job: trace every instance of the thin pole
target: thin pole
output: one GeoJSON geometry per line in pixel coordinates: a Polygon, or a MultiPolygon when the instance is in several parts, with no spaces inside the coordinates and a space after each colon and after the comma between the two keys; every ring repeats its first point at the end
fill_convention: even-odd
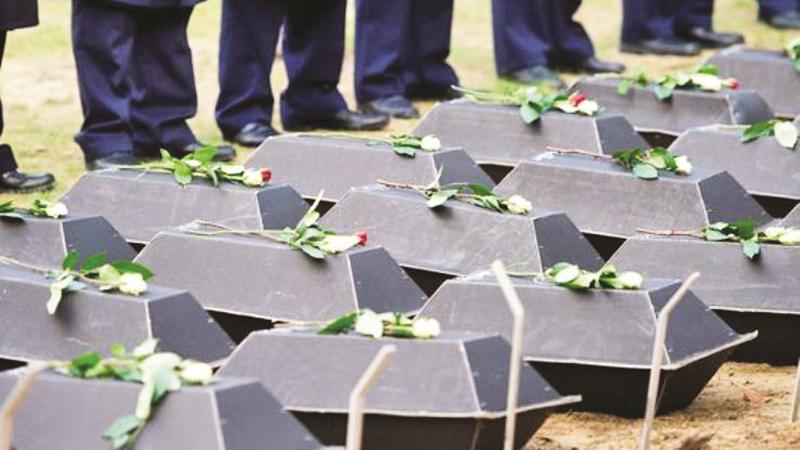
{"type": "Polygon", "coordinates": [[[508,391],[504,442],[503,450],[513,450],[514,446],[519,389],[522,359],[522,353],[524,330],[525,311],[517,293],[501,261],[497,260],[492,263],[492,270],[499,284],[508,305],[513,318],[513,326],[511,344],[511,354],[509,366],[508,391]]]}
{"type": "Polygon", "coordinates": [[[798,414],[800,407],[800,362],[798,365],[792,397],[791,404],[790,423],[796,422],[798,418],[798,414]]]}
{"type": "Polygon", "coordinates": [[[47,364],[30,364],[25,372],[20,378],[2,406],[0,410],[0,450],[11,450],[13,439],[13,431],[14,415],[29,393],[39,373],[48,368],[47,364]]]}
{"type": "Polygon", "coordinates": [[[659,314],[653,344],[651,367],[647,396],[647,400],[646,411],[641,438],[640,450],[649,450],[652,431],[656,410],[658,398],[658,390],[660,381],[662,361],[664,354],[664,345],[670,317],[673,311],[683,299],[693,283],[700,277],[700,272],[694,272],[687,278],[663,308],[659,314]]]}
{"type": "Polygon", "coordinates": [[[388,364],[394,356],[397,350],[396,345],[384,345],[375,356],[368,367],[364,372],[350,395],[347,434],[346,450],[361,450],[363,429],[363,413],[366,395],[373,386],[388,364]]]}

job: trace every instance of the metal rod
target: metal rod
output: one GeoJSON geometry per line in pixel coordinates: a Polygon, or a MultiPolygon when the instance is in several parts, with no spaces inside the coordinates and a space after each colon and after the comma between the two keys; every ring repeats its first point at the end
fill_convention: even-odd
{"type": "Polygon", "coordinates": [[[800,361],[798,365],[793,392],[791,402],[790,423],[796,422],[798,418],[798,414],[800,407],[800,361]]]}
{"type": "Polygon", "coordinates": [[[513,450],[514,446],[519,389],[522,360],[522,351],[524,332],[525,310],[501,260],[493,261],[492,269],[510,309],[513,319],[513,326],[511,342],[511,353],[509,367],[508,389],[504,443],[503,450],[513,450]]]}
{"type": "Polygon", "coordinates": [[[363,429],[363,413],[366,395],[373,386],[388,364],[394,356],[397,350],[396,345],[384,345],[375,356],[361,377],[350,395],[349,402],[349,409],[346,444],[346,450],[361,450],[363,429]]]}
{"type": "Polygon", "coordinates": [[[653,424],[656,412],[658,399],[658,394],[661,372],[662,361],[664,354],[664,347],[669,320],[673,311],[683,299],[693,283],[699,278],[700,272],[694,272],[687,278],[659,313],[654,337],[651,366],[647,397],[646,411],[640,445],[640,450],[649,450],[653,424]]]}
{"type": "Polygon", "coordinates": [[[29,393],[37,377],[40,373],[48,368],[48,364],[30,364],[27,369],[17,382],[15,386],[0,409],[0,450],[11,450],[13,441],[13,429],[14,415],[29,393]]]}

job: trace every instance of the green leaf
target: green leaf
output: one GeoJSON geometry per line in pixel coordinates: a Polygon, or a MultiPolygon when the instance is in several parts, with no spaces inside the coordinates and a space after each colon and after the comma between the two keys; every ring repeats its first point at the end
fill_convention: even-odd
{"type": "Polygon", "coordinates": [[[741,137],[741,141],[744,143],[750,142],[760,137],[767,136],[771,135],[776,122],[773,120],[766,121],[754,124],[750,126],[744,130],[741,137]]]}
{"type": "Polygon", "coordinates": [[[95,367],[103,360],[101,356],[98,352],[90,351],[92,352],[87,352],[73,359],[67,367],[74,376],[83,377],[86,372],[95,367]]]}
{"type": "Polygon", "coordinates": [[[654,93],[657,99],[661,101],[666,101],[672,97],[674,91],[674,87],[664,85],[660,84],[654,85],[654,93]]]}
{"type": "Polygon", "coordinates": [[[103,436],[108,439],[116,439],[116,438],[124,435],[127,439],[127,435],[134,431],[142,425],[142,423],[135,415],[126,415],[115,420],[106,430],[103,436]]]}
{"type": "Polygon", "coordinates": [[[335,319],[326,324],[317,334],[338,334],[346,332],[354,328],[359,315],[358,312],[351,312],[335,319]]]}
{"type": "Polygon", "coordinates": [[[212,163],[214,159],[218,152],[217,147],[213,146],[206,146],[195,151],[190,155],[192,159],[199,162],[204,165],[208,165],[212,163]]]}
{"type": "Polygon", "coordinates": [[[571,264],[564,267],[556,272],[553,277],[553,281],[557,284],[566,284],[571,282],[577,279],[580,275],[580,267],[571,264]]]}
{"type": "Polygon", "coordinates": [[[151,279],[154,275],[152,271],[147,267],[141,264],[132,261],[120,260],[115,260],[109,264],[116,269],[120,273],[136,273],[141,274],[145,281],[151,279]]]}
{"type": "Polygon", "coordinates": [[[302,251],[309,256],[316,259],[320,259],[324,260],[326,258],[326,254],[322,251],[315,247],[309,244],[304,244],[299,247],[301,251],[302,251]]]}
{"type": "Polygon", "coordinates": [[[632,173],[637,177],[641,179],[648,180],[658,179],[658,170],[654,167],[648,164],[640,163],[638,164],[634,164],[632,168],[632,173]]]}
{"type": "Polygon", "coordinates": [[[46,308],[49,315],[53,315],[55,314],[64,294],[64,290],[75,281],[75,277],[67,273],[62,273],[59,278],[50,285],[50,296],[46,304],[46,308]]]}
{"type": "Polygon", "coordinates": [[[800,71],[800,59],[795,59],[793,64],[796,70],[799,71],[800,71]]]}
{"type": "Polygon", "coordinates": [[[124,345],[119,343],[115,343],[111,345],[110,350],[111,355],[118,358],[124,358],[126,355],[126,349],[124,345]]]}
{"type": "Polygon", "coordinates": [[[744,220],[737,221],[730,223],[730,227],[733,228],[737,235],[741,240],[749,240],[756,236],[755,230],[758,224],[753,220],[748,219],[744,220]]]}
{"type": "Polygon", "coordinates": [[[742,246],[743,252],[748,258],[753,259],[760,254],[760,245],[755,238],[754,239],[746,240],[742,242],[742,246]]]}
{"type": "Polygon", "coordinates": [[[627,79],[622,79],[624,80],[621,80],[617,87],[617,91],[618,95],[623,96],[627,96],[627,95],[630,91],[632,86],[632,82],[631,81],[627,79]]]}
{"type": "Polygon", "coordinates": [[[158,340],[154,338],[148,338],[137,346],[136,346],[132,352],[132,356],[136,358],[143,358],[152,355],[155,351],[158,344],[158,340]]]}
{"type": "Polygon", "coordinates": [[[90,256],[85,259],[81,267],[81,272],[86,273],[91,272],[97,269],[103,265],[107,262],[107,258],[105,253],[101,252],[90,256]]]}
{"type": "Polygon", "coordinates": [[[191,168],[183,162],[176,160],[174,173],[174,177],[178,184],[185,186],[191,183],[193,176],[193,172],[191,168]]]}
{"type": "Polygon", "coordinates": [[[523,120],[527,124],[531,124],[537,121],[541,116],[541,112],[534,107],[531,103],[524,103],[520,108],[520,114],[523,120]]]}
{"type": "Polygon", "coordinates": [[[78,263],[80,258],[78,253],[74,250],[70,250],[65,257],[62,262],[62,270],[69,271],[74,270],[78,263]]]}
{"type": "Polygon", "coordinates": [[[722,232],[714,229],[706,229],[705,234],[705,239],[712,242],[721,241],[725,241],[730,240],[728,234],[722,232]]]}
{"type": "Polygon", "coordinates": [[[412,158],[416,156],[418,149],[414,147],[407,146],[401,145],[393,145],[393,149],[396,154],[403,156],[411,157],[412,158]]]}
{"type": "Polygon", "coordinates": [[[444,189],[446,190],[437,191],[432,194],[429,199],[427,203],[428,208],[436,208],[445,204],[449,199],[453,197],[459,193],[459,191],[454,189],[444,189]]]}
{"type": "Polygon", "coordinates": [[[483,184],[479,183],[473,183],[468,186],[471,192],[476,195],[481,196],[495,196],[493,190],[489,187],[483,184]]]}

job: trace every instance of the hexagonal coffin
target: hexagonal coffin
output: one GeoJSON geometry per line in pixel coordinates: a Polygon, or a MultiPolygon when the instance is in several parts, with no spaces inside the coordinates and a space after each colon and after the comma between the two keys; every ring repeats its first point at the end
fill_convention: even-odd
{"type": "Polygon", "coordinates": [[[434,134],[449,143],[462,147],[480,164],[515,166],[520,160],[544,152],[549,146],[563,148],[579,148],[584,150],[610,154],[618,150],[646,146],[646,142],[636,133],[631,125],[622,115],[602,114],[596,117],[590,117],[551,111],[543,114],[539,121],[531,125],[525,124],[520,117],[518,108],[513,106],[481,104],[465,100],[456,100],[437,105],[423,118],[413,132],[418,135],[434,134]]]}
{"type": "Polygon", "coordinates": [[[487,174],[480,169],[464,150],[452,148],[433,153],[420,151],[412,158],[396,154],[388,144],[367,139],[302,135],[289,135],[266,140],[244,165],[251,167],[269,167],[273,170],[273,182],[290,184],[305,198],[315,198],[324,190],[323,201],[338,202],[350,188],[371,184],[380,179],[403,183],[426,185],[434,181],[439,170],[443,169],[441,183],[483,183],[493,188],[494,184],[487,174]]]}
{"type": "Polygon", "coordinates": [[[295,225],[309,207],[295,190],[288,186],[270,186],[260,189],[255,189],[228,183],[216,187],[204,180],[195,180],[186,187],[179,186],[170,174],[110,169],[86,173],[65,195],[62,200],[74,213],[103,215],[130,242],[145,244],[159,232],[185,224],[198,219],[211,220],[237,227],[250,228],[264,227],[277,229],[295,225]]]}
{"type": "Polygon", "coordinates": [[[160,349],[178,353],[197,360],[214,363],[226,358],[234,348],[233,342],[188,293],[150,285],[147,292],[138,297],[101,292],[91,287],[65,295],[55,315],[49,316],[44,306],[49,296],[49,280],[38,274],[0,265],[0,327],[3,331],[3,337],[0,341],[0,358],[25,361],[38,360],[69,359],[79,354],[119,342],[131,348],[150,336],[159,339],[160,349]]]}
{"type": "Polygon", "coordinates": [[[301,322],[326,321],[358,308],[368,308],[375,311],[412,313],[418,311],[427,297],[383,248],[359,248],[322,260],[315,260],[285,244],[254,237],[224,235],[211,237],[194,235],[178,232],[165,232],[159,234],[140,254],[137,261],[151,268],[156,273],[154,281],[163,285],[190,290],[202,305],[209,310],[276,321],[301,322]],[[212,268],[214,276],[209,276],[208,268],[212,268]]]}
{"type": "Polygon", "coordinates": [[[352,189],[321,221],[332,229],[368,231],[372,241],[385,247],[402,266],[413,269],[451,275],[465,274],[488,267],[497,258],[513,263],[524,263],[533,270],[539,270],[563,261],[575,263],[588,268],[600,268],[604,261],[564,214],[548,212],[541,208],[525,216],[498,213],[453,200],[438,209],[428,208],[424,197],[417,193],[386,188],[381,185],[352,189]]]}
{"type": "MultiPolygon", "coordinates": [[[[577,291],[538,281],[515,279],[514,284],[525,309],[524,358],[561,393],[582,394],[583,400],[578,408],[630,417],[644,415],[656,316],[678,287],[679,283],[648,279],[644,290],[632,291],[604,290],[577,291]]],[[[689,406],[734,348],[754,336],[739,336],[690,292],[673,313],[668,330],[660,396],[659,414],[689,406]]],[[[444,329],[511,334],[512,318],[500,289],[493,277],[481,273],[449,281],[431,298],[421,314],[438,319],[444,329]]]]}
{"type": "Polygon", "coordinates": [[[652,86],[646,87],[633,86],[626,96],[619,95],[616,90],[621,80],[612,78],[590,77],[580,81],[572,88],[582,92],[594,99],[607,111],[624,115],[638,131],[677,135],[690,128],[714,124],[752,124],[773,118],[773,113],[766,101],[754,91],[738,91],[726,90],[719,92],[706,92],[690,90],[676,89],[671,100],[661,101],[655,97],[652,86]]]}
{"type": "MultiPolygon", "coordinates": [[[[348,398],[360,377],[382,345],[391,343],[397,346],[397,353],[367,396],[365,409],[364,446],[366,450],[395,450],[502,449],[510,347],[501,337],[459,333],[444,333],[434,340],[417,340],[386,338],[376,340],[359,336],[319,336],[314,333],[280,330],[255,332],[240,347],[220,372],[225,375],[255,377],[325,445],[342,445],[345,441],[348,398]]],[[[562,397],[531,368],[526,367],[522,372],[515,448],[521,448],[541,425],[553,408],[579,401],[574,397],[562,397]]]]}
{"type": "Polygon", "coordinates": [[[750,260],[743,255],[739,243],[713,242],[688,238],[665,238],[642,236],[627,241],[613,257],[610,263],[623,267],[634,267],[644,275],[671,278],[684,278],[694,271],[702,272],[702,276],[692,288],[695,293],[736,331],[742,333],[758,330],[759,337],[737,349],[733,359],[778,364],[796,364],[800,353],[800,299],[796,296],[800,289],[800,282],[795,269],[800,262],[800,248],[775,245],[762,245],[761,256],[756,260],[750,260]]]}
{"type": "MultiPolygon", "coordinates": [[[[323,448],[296,419],[281,409],[281,405],[255,380],[223,379],[211,385],[203,387],[183,387],[180,391],[168,393],[139,437],[136,444],[136,449],[248,450],[256,449],[289,450],[310,450],[323,448]]],[[[141,385],[127,382],[99,380],[82,380],[47,372],[40,375],[32,387],[29,395],[15,415],[13,434],[13,446],[18,449],[53,449],[66,448],[86,450],[106,450],[112,447],[110,442],[102,437],[106,429],[118,418],[133,412],[141,385]]],[[[5,398],[24,371],[17,370],[0,374],[0,398],[5,398]]]]}
{"type": "Polygon", "coordinates": [[[692,129],[684,133],[669,147],[674,153],[687,155],[695,165],[707,168],[717,168],[726,170],[739,181],[748,192],[754,195],[800,200],[800,163],[795,152],[780,145],[774,138],[766,137],[747,143],[741,143],[742,131],[718,126],[711,126],[692,129]]]}
{"type": "Polygon", "coordinates": [[[777,115],[787,117],[793,117],[800,114],[800,107],[795,96],[788,94],[800,91],[800,75],[795,68],[792,60],[782,52],[768,50],[747,48],[738,46],[718,51],[708,62],[717,66],[721,72],[738,79],[742,86],[757,91],[770,105],[777,115]]]}
{"type": "Polygon", "coordinates": [[[696,168],[690,176],[661,174],[659,180],[641,180],[616,163],[578,155],[551,155],[551,157],[525,161],[512,171],[496,190],[500,194],[518,193],[531,200],[534,209],[562,209],[581,231],[586,233],[623,238],[636,235],[638,228],[665,230],[687,230],[698,229],[717,221],[732,221],[750,218],[762,224],[772,219],[728,172],[707,170],[696,168]]]}
{"type": "Polygon", "coordinates": [[[24,220],[0,219],[0,256],[23,260],[30,264],[49,267],[59,267],[64,258],[69,251],[75,251],[84,256],[104,252],[110,260],[132,260],[136,254],[119,233],[103,217],[95,216],[70,215],[61,219],[42,218],[23,213],[24,220]]]}

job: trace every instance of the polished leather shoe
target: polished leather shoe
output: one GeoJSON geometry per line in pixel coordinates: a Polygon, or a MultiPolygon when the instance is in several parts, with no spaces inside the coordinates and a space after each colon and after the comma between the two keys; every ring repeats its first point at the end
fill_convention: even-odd
{"type": "Polygon", "coordinates": [[[12,171],[0,174],[0,190],[22,193],[52,189],[55,184],[55,178],[52,174],[46,173],[27,173],[16,171],[12,171]]]}
{"type": "Polygon", "coordinates": [[[535,66],[519,70],[506,75],[503,77],[509,80],[524,84],[546,84],[559,89],[565,89],[566,85],[560,75],[546,67],[542,66],[535,66]]]}
{"type": "Polygon", "coordinates": [[[386,127],[389,123],[390,119],[388,115],[384,114],[370,114],[352,111],[348,109],[343,109],[336,113],[328,116],[290,123],[284,123],[284,129],[291,131],[307,131],[315,129],[341,130],[348,131],[369,131],[380,130],[386,127]]]}
{"type": "Polygon", "coordinates": [[[800,11],[787,11],[774,15],[770,18],[761,20],[773,28],[782,29],[800,29],[800,11]]]}
{"type": "Polygon", "coordinates": [[[359,109],[361,112],[369,114],[384,114],[394,118],[405,119],[411,119],[419,116],[419,112],[414,106],[409,99],[399,95],[381,98],[360,104],[359,109]]]}
{"type": "MultiPolygon", "coordinates": [[[[166,149],[173,157],[182,158],[191,154],[196,151],[209,146],[198,142],[193,142],[181,148],[175,149],[168,148],[166,149]]],[[[236,151],[232,146],[224,145],[217,145],[219,146],[214,146],[217,150],[214,160],[216,161],[225,162],[232,161],[236,156],[236,151]]]]}
{"type": "Polygon", "coordinates": [[[678,38],[659,38],[655,39],[633,42],[622,42],[620,49],[624,53],[647,54],[666,55],[689,56],[698,55],[701,51],[701,46],[697,43],[678,38]]]}
{"type": "Polygon", "coordinates": [[[700,27],[695,27],[678,33],[679,37],[697,43],[704,48],[722,48],[740,44],[745,42],[744,36],[737,33],[728,33],[716,32],[700,27]]]}
{"type": "Polygon", "coordinates": [[[590,74],[611,73],[620,73],[624,72],[626,68],[624,64],[610,61],[601,60],[595,57],[591,57],[573,68],[579,71],[590,74]]]}
{"type": "Polygon", "coordinates": [[[224,140],[246,147],[254,148],[257,147],[267,139],[271,137],[277,136],[281,134],[270,125],[254,122],[246,125],[233,135],[225,135],[224,140]]]}
{"type": "Polygon", "coordinates": [[[88,170],[93,171],[113,168],[119,166],[124,166],[137,165],[142,163],[141,159],[131,152],[118,152],[89,161],[86,164],[88,170]]]}

